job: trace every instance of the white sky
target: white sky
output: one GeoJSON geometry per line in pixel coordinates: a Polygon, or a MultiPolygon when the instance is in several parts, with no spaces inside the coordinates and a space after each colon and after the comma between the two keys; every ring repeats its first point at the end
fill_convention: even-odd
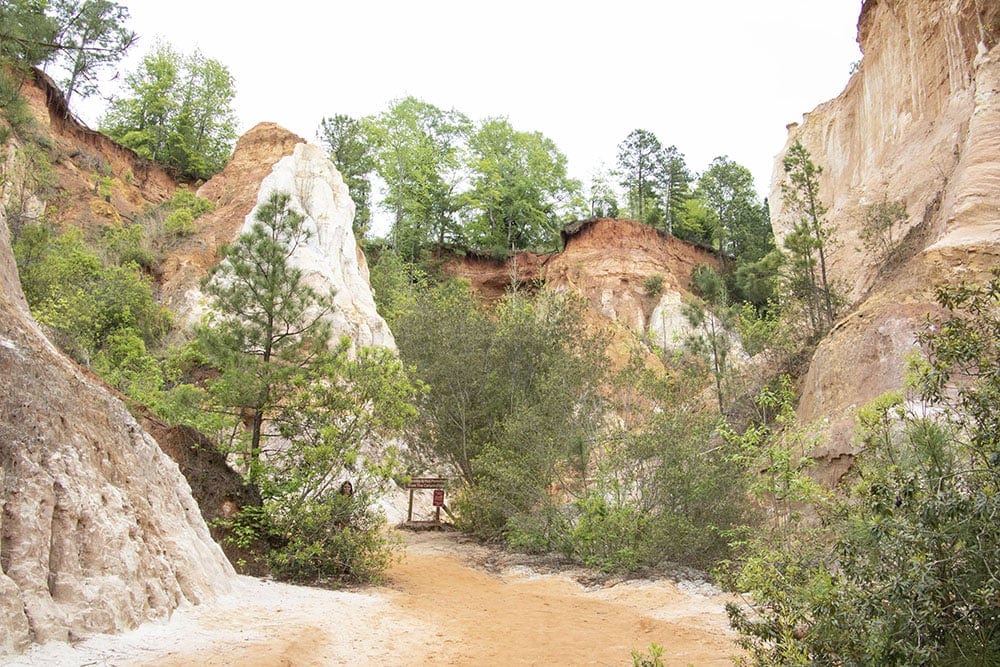
{"type": "MultiPolygon", "coordinates": [[[[454,108],[474,118],[506,115],[517,129],[545,133],[567,155],[571,174],[587,184],[594,167],[614,165],[618,143],[635,127],[653,131],[664,145],[676,145],[693,171],[702,171],[715,156],[725,154],[752,170],[760,194],[767,194],[775,154],[784,146],[787,124],[841,91],[848,79],[851,63],[861,58],[855,39],[861,0],[611,0],[598,4],[552,0],[508,0],[489,4],[472,0],[231,1],[227,0],[118,0],[129,8],[140,41],[120,70],[130,71],[159,35],[186,54],[196,48],[227,65],[237,82],[236,108],[241,133],[261,121],[274,121],[313,142],[321,118],[341,112],[357,117],[386,110],[389,101],[410,94],[443,108],[454,108]]],[[[95,127],[102,102],[88,99],[78,113],[95,127]]]]}

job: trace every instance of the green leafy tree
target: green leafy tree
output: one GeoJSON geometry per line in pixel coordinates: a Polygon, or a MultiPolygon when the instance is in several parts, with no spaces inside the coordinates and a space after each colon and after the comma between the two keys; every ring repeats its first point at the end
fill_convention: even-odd
{"type": "Polygon", "coordinates": [[[664,166],[660,179],[659,186],[662,192],[664,212],[664,231],[670,234],[674,234],[674,227],[685,213],[685,204],[691,195],[690,188],[693,179],[686,165],[683,154],[679,152],[675,146],[668,146],[663,153],[663,162],[664,166]]]}
{"type": "Polygon", "coordinates": [[[785,245],[797,258],[804,276],[807,268],[820,305],[818,325],[828,328],[834,324],[834,296],[827,270],[827,248],[833,229],[825,218],[827,210],[820,197],[819,178],[823,169],[812,162],[809,152],[798,140],[789,149],[783,160],[783,166],[787,179],[781,186],[785,205],[796,217],[790,242],[786,239],[785,245]],[[817,266],[819,273],[815,275],[817,266]]]}
{"type": "Polygon", "coordinates": [[[591,217],[597,218],[602,217],[617,218],[619,214],[619,204],[617,195],[610,181],[610,174],[603,169],[593,172],[588,190],[588,197],[591,217]]]}
{"type": "Polygon", "coordinates": [[[686,303],[682,311],[694,331],[685,338],[685,346],[696,355],[707,360],[715,383],[719,414],[725,413],[725,387],[729,373],[728,358],[733,343],[728,328],[733,318],[724,282],[721,276],[710,266],[702,264],[695,267],[692,272],[692,288],[703,300],[707,309],[695,302],[686,303]]]}
{"type": "Polygon", "coordinates": [[[883,200],[864,207],[861,217],[861,225],[859,231],[859,236],[865,250],[875,262],[880,263],[892,260],[899,251],[900,237],[903,226],[907,219],[906,205],[901,201],[890,202],[885,197],[883,200]]]}
{"type": "Polygon", "coordinates": [[[481,311],[464,284],[448,283],[419,293],[412,309],[398,320],[397,339],[404,362],[414,365],[417,377],[430,388],[419,403],[418,440],[423,455],[432,462],[451,464],[466,485],[458,504],[463,526],[483,536],[497,538],[509,532],[511,522],[528,519],[548,506],[546,488],[565,474],[570,461],[585,460],[599,414],[597,389],[601,378],[600,346],[584,328],[578,301],[549,293],[535,301],[514,294],[500,301],[491,315],[481,311]]]}
{"type": "Polygon", "coordinates": [[[355,234],[361,237],[369,230],[371,223],[371,190],[370,175],[375,167],[374,157],[367,139],[362,122],[347,115],[339,114],[322,119],[318,133],[319,138],[327,150],[330,158],[343,176],[355,205],[355,214],[353,224],[355,234]]]}
{"type": "Polygon", "coordinates": [[[773,236],[764,207],[760,204],[754,187],[752,175],[748,169],[724,156],[714,159],[709,167],[698,180],[696,195],[702,198],[713,210],[716,222],[714,238],[723,266],[723,274],[730,275],[739,264],[760,260],[773,246],[773,236]]]}
{"type": "MultiPolygon", "coordinates": [[[[237,516],[231,523],[238,540],[264,540],[269,546],[266,563],[276,576],[293,580],[342,579],[377,581],[392,561],[393,543],[385,531],[385,518],[375,503],[397,472],[395,447],[383,444],[397,439],[416,413],[411,401],[420,387],[410,381],[399,359],[387,349],[352,349],[346,336],[334,345],[325,315],[333,308],[331,295],[318,293],[303,283],[301,271],[292,265],[291,256],[311,235],[303,216],[291,208],[289,194],[275,192],[257,210],[253,227],[224,252],[225,259],[204,288],[213,298],[215,317],[199,330],[198,343],[219,375],[208,384],[208,408],[249,424],[247,456],[249,480],[261,489],[263,508],[237,516]],[[348,480],[354,490],[343,491],[348,480]]],[[[180,417],[205,396],[189,387],[171,393],[164,406],[180,417]]]]}
{"type": "Polygon", "coordinates": [[[51,56],[56,47],[55,38],[59,27],[55,19],[46,12],[48,4],[40,0],[9,0],[0,4],[0,61],[7,66],[12,66],[23,71],[28,67],[39,64],[51,56]]]}
{"type": "MultiPolygon", "coordinates": [[[[20,95],[21,85],[31,73],[31,67],[36,65],[51,57],[56,47],[53,39],[58,26],[54,20],[46,14],[47,4],[40,0],[9,0],[0,3],[0,110],[11,129],[0,127],[0,144],[5,143],[11,131],[22,137],[27,136],[34,123],[34,117],[29,107],[20,95]]],[[[17,183],[17,178],[5,173],[8,167],[0,171],[0,184],[17,183]]],[[[5,197],[5,208],[12,209],[12,203],[5,197]]]]}
{"type": "Polygon", "coordinates": [[[296,248],[307,241],[311,234],[302,215],[290,207],[290,196],[284,193],[273,193],[257,210],[252,228],[224,251],[224,260],[203,287],[211,298],[214,314],[207,327],[199,329],[199,337],[220,375],[209,387],[216,404],[238,416],[249,414],[250,442],[245,453],[251,479],[257,479],[265,423],[277,414],[280,403],[301,378],[316,353],[327,346],[330,336],[329,326],[324,317],[332,308],[332,296],[318,293],[303,283],[301,270],[293,266],[290,259],[296,248]]]}
{"type": "Polygon", "coordinates": [[[393,103],[389,110],[366,121],[367,132],[374,151],[376,171],[385,182],[387,191],[383,204],[393,215],[392,242],[395,248],[408,259],[416,258],[424,246],[431,243],[442,245],[460,240],[461,232],[456,213],[458,209],[458,189],[463,176],[461,151],[471,126],[469,119],[455,110],[445,111],[411,96],[393,103]]]}
{"type": "Polygon", "coordinates": [[[552,247],[557,243],[560,224],[559,213],[579,192],[580,184],[567,176],[565,157],[550,139],[541,134],[515,131],[507,119],[494,117],[483,122],[469,138],[469,166],[471,188],[462,199],[477,213],[467,227],[467,236],[476,247],[509,250],[552,247]]]}
{"type": "Polygon", "coordinates": [[[126,259],[127,252],[116,261],[104,262],[96,251],[87,245],[78,229],[72,228],[61,234],[42,224],[30,224],[23,228],[13,246],[24,293],[35,319],[45,326],[56,344],[80,363],[87,365],[98,355],[119,344],[123,336],[151,346],[161,342],[170,326],[170,316],[154,299],[150,281],[133,261],[126,259]]]}
{"type": "Polygon", "coordinates": [[[51,7],[60,28],[54,39],[59,46],[56,61],[67,74],[63,84],[67,107],[75,93],[85,98],[97,92],[98,76],[101,71],[119,62],[136,40],[136,34],[124,25],[130,16],[126,7],[107,0],[56,0],[51,7]]]}
{"type": "Polygon", "coordinates": [[[629,204],[630,214],[645,223],[648,215],[661,207],[658,189],[664,180],[665,164],[663,148],[656,135],[647,130],[635,129],[619,144],[617,157],[622,186],[626,191],[629,204]]]}
{"type": "Polygon", "coordinates": [[[672,228],[672,234],[678,238],[705,247],[712,247],[713,241],[718,223],[716,213],[705,199],[697,196],[693,196],[685,200],[678,217],[674,222],[672,228]]]}
{"type": "Polygon", "coordinates": [[[144,157],[164,163],[192,176],[206,178],[221,170],[229,156],[236,137],[235,118],[231,105],[235,92],[233,79],[225,66],[196,52],[189,56],[183,56],[166,44],[159,44],[143,60],[138,69],[126,77],[128,93],[112,100],[107,113],[101,121],[101,130],[144,157]]]}
{"type": "Polygon", "coordinates": [[[261,484],[268,530],[279,545],[267,557],[273,572],[285,579],[304,580],[332,577],[378,582],[392,560],[393,542],[386,535],[385,517],[377,508],[376,501],[399,472],[396,448],[384,445],[373,453],[374,444],[395,441],[416,414],[411,401],[418,391],[395,354],[383,348],[362,349],[352,356],[346,337],[337,347],[317,353],[299,382],[295,383],[280,405],[280,433],[285,442],[268,456],[261,484]],[[351,481],[351,495],[340,492],[344,481],[351,481]]]}
{"type": "Polygon", "coordinates": [[[220,62],[195,51],[184,60],[177,96],[179,102],[174,120],[174,133],[168,142],[167,162],[194,176],[207,178],[221,170],[229,159],[236,136],[236,118],[232,108],[232,102],[235,96],[235,82],[228,69],[220,62]]]}
{"type": "Polygon", "coordinates": [[[675,367],[666,373],[649,368],[635,350],[626,367],[615,377],[615,394],[619,401],[616,412],[621,419],[605,436],[592,483],[573,509],[566,549],[571,555],[589,565],[606,571],[632,571],[667,559],[705,568],[730,554],[727,542],[753,517],[746,501],[748,473],[716,436],[718,415],[704,407],[701,392],[705,378],[699,369],[675,367]]]}

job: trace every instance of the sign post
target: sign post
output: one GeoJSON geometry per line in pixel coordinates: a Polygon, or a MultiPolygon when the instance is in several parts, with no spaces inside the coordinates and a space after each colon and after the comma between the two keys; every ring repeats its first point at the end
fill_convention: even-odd
{"type": "Polygon", "coordinates": [[[429,478],[413,478],[406,486],[409,491],[409,497],[407,517],[407,523],[412,523],[413,496],[415,490],[433,490],[433,505],[436,511],[435,516],[435,523],[440,523],[440,511],[443,506],[447,512],[447,508],[444,504],[445,490],[448,483],[446,478],[435,477],[429,478]]]}

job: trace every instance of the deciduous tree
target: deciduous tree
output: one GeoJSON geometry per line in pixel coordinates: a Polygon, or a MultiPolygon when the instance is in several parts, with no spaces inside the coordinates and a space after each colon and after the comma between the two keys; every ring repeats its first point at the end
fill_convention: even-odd
{"type": "Polygon", "coordinates": [[[374,158],[362,122],[342,113],[322,119],[318,134],[319,139],[325,146],[331,159],[344,178],[355,206],[353,226],[356,235],[363,236],[369,230],[371,223],[371,190],[370,175],[375,167],[374,158]]]}
{"type": "Polygon", "coordinates": [[[474,246],[507,251],[555,246],[560,226],[559,214],[579,192],[579,183],[567,176],[566,158],[550,139],[541,134],[516,131],[506,119],[494,118],[485,120],[469,138],[469,160],[471,189],[463,198],[476,213],[468,226],[467,236],[474,246]]]}
{"type": "Polygon", "coordinates": [[[456,214],[458,189],[462,179],[462,152],[471,124],[464,115],[454,110],[445,111],[411,96],[393,103],[388,111],[366,121],[366,128],[374,150],[376,171],[386,184],[387,192],[383,204],[393,215],[392,243],[407,258],[416,257],[424,246],[430,243],[443,244],[460,240],[461,232],[456,214]]]}
{"type": "Polygon", "coordinates": [[[101,121],[101,129],[111,137],[145,157],[171,166],[188,175],[204,179],[221,170],[229,156],[236,136],[235,116],[231,107],[235,92],[233,79],[224,65],[197,52],[189,56],[183,56],[167,44],[160,43],[144,58],[138,69],[126,77],[128,92],[111,101],[108,112],[101,121]]]}

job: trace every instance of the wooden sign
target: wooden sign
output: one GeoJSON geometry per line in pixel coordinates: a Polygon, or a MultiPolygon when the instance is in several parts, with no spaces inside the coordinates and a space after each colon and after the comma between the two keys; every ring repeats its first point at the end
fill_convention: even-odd
{"type": "Polygon", "coordinates": [[[448,480],[444,478],[413,478],[406,486],[407,489],[442,489],[446,488],[448,480]]]}

